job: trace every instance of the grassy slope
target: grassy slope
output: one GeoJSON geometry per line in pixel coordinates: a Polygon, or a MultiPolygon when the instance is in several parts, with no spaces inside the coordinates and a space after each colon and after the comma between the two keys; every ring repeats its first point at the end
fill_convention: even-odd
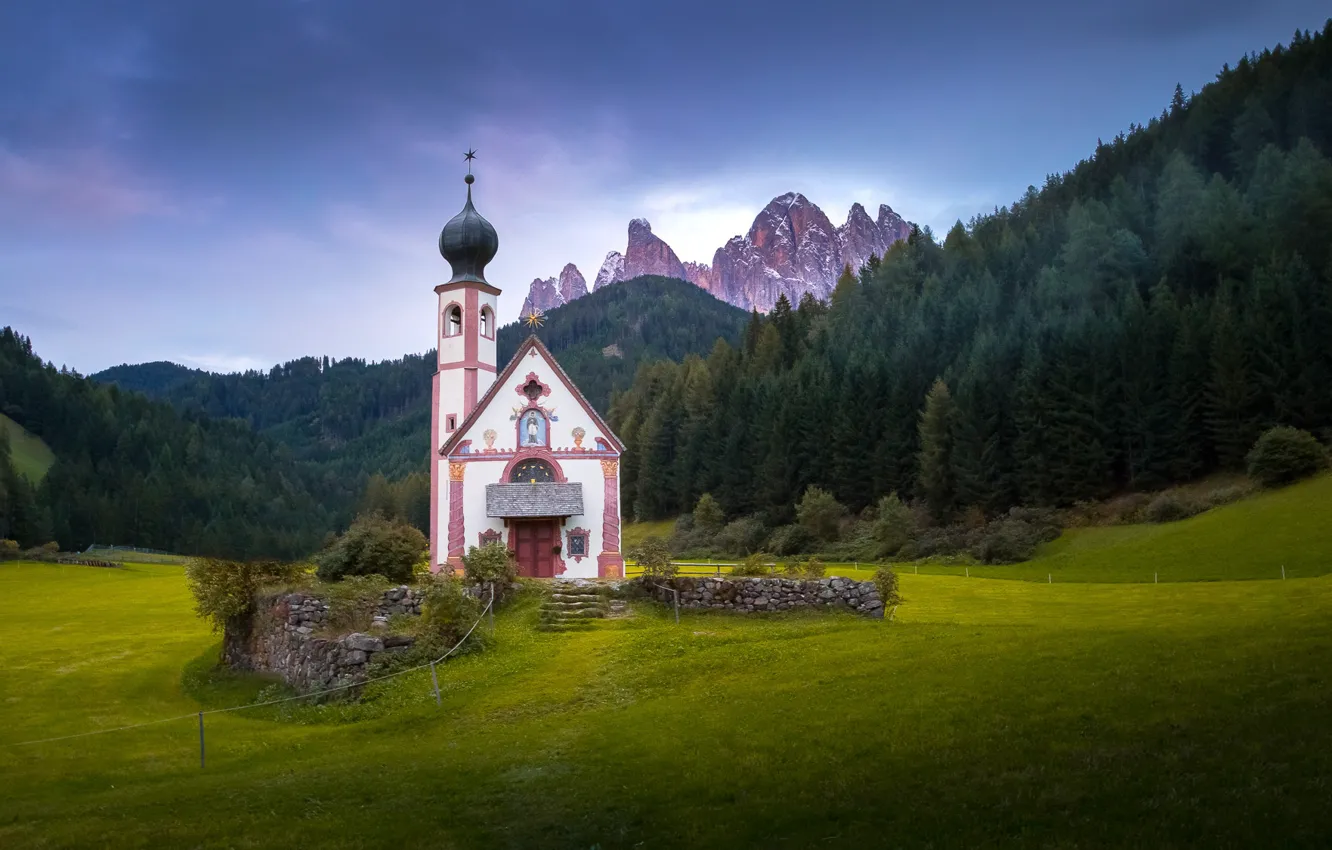
{"type": "Polygon", "coordinates": [[[501,613],[495,647],[441,668],[444,710],[436,709],[424,675],[378,687],[363,706],[300,709],[280,717],[270,709],[208,717],[209,766],[200,771],[193,718],[110,735],[18,748],[3,744],[192,712],[200,705],[186,690],[217,706],[255,693],[245,682],[185,689],[181,671],[203,667],[216,651],[216,638],[193,618],[179,568],[156,566],[120,570],[11,564],[0,567],[0,845],[7,848],[80,846],[585,847],[880,846],[890,835],[894,844],[1120,846],[1315,844],[1332,829],[1325,798],[1332,753],[1332,579],[1169,585],[1042,585],[909,575],[902,578],[906,600],[892,625],[849,617],[792,616],[755,620],[686,614],[680,628],[652,607],[595,631],[565,635],[537,634],[531,600],[501,613]]]}
{"type": "Polygon", "coordinates": [[[40,438],[27,434],[20,424],[0,413],[0,426],[8,435],[12,460],[17,472],[35,484],[40,482],[55,459],[53,452],[40,438]]]}

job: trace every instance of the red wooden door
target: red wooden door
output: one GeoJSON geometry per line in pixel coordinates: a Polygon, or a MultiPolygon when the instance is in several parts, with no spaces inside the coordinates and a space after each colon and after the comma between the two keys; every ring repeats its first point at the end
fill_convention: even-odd
{"type": "Polygon", "coordinates": [[[554,531],[553,524],[548,520],[518,522],[515,531],[515,549],[520,575],[528,577],[553,577],[553,559],[554,531]]]}

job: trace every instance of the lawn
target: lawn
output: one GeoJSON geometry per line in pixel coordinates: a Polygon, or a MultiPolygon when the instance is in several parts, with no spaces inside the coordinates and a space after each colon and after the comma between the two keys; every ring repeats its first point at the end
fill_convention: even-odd
{"type": "Polygon", "coordinates": [[[363,705],[251,710],[207,717],[208,765],[199,769],[196,719],[28,747],[13,743],[168,717],[252,699],[265,683],[206,674],[218,641],[192,614],[180,568],[158,565],[108,569],[6,563],[0,573],[0,847],[530,847],[1205,846],[1321,846],[1331,831],[1332,723],[1332,578],[1165,584],[1046,584],[906,574],[903,603],[892,623],[831,614],[745,618],[685,613],[678,628],[663,609],[637,603],[634,616],[586,632],[554,635],[534,631],[535,602],[526,599],[500,612],[492,647],[441,667],[442,708],[435,707],[427,673],[375,685],[363,705]]]}
{"type": "Polygon", "coordinates": [[[6,433],[9,441],[12,461],[17,472],[35,484],[42,480],[55,459],[52,451],[40,438],[29,434],[15,421],[0,413],[0,429],[6,433]]]}

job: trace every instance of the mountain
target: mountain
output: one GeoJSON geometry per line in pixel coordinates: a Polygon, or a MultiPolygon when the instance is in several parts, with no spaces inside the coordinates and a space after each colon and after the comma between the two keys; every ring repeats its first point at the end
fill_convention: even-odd
{"type": "Polygon", "coordinates": [[[558,278],[539,279],[533,280],[529,287],[529,293],[523,304],[520,316],[530,315],[535,309],[544,312],[557,308],[589,293],[585,279],[574,264],[569,263],[564,268],[558,278]]]}
{"type": "MultiPolygon", "coordinates": [[[[242,419],[254,431],[287,447],[297,460],[312,463],[332,478],[360,488],[366,476],[381,473],[395,480],[424,470],[428,450],[430,386],[436,359],[433,351],[377,363],[351,358],[336,360],[311,356],[281,364],[266,372],[214,374],[161,363],[117,366],[92,376],[95,381],[135,388],[170,403],[185,416],[242,419]]],[[[605,413],[614,392],[628,388],[641,362],[662,359],[680,360],[691,354],[706,354],[720,338],[737,344],[748,316],[682,281],[647,276],[584,296],[585,282],[571,266],[551,285],[557,302],[548,311],[540,336],[593,405],[605,413]],[[562,293],[580,293],[564,304],[562,293]]],[[[498,360],[504,366],[528,332],[517,323],[499,328],[498,360]]]]}
{"type": "MultiPolygon", "coordinates": [[[[626,252],[610,251],[594,279],[593,292],[618,282],[648,275],[685,279],[722,301],[747,310],[770,311],[783,293],[795,305],[806,292],[826,301],[844,267],[858,271],[874,257],[882,257],[894,243],[907,239],[913,226],[886,205],[880,205],[877,219],[871,218],[860,203],[853,204],[843,225],[834,227],[822,210],[800,193],[788,193],[773,199],[757,216],[746,235],[734,237],[714,253],[711,265],[681,260],[664,240],[653,234],[650,223],[640,217],[629,222],[626,252]]],[[[588,291],[575,265],[569,263],[559,277],[533,281],[521,315],[527,315],[533,307],[545,310],[570,302],[588,291]],[[566,279],[578,281],[566,287],[566,279]]]]}

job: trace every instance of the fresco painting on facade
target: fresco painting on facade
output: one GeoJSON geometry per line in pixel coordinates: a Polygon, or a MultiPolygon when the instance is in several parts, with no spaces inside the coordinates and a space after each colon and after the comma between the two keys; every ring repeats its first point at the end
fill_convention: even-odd
{"type": "Polygon", "coordinates": [[[494,229],[473,208],[469,181],[467,204],[445,227],[440,239],[441,252],[453,267],[453,279],[437,287],[440,314],[447,319],[450,304],[464,304],[462,326],[441,321],[437,396],[433,411],[438,459],[432,466],[431,544],[432,570],[459,569],[466,541],[503,542],[512,550],[523,574],[539,578],[563,575],[589,578],[623,576],[623,559],[619,549],[618,459],[624,447],[538,338],[530,335],[503,370],[497,370],[495,340],[479,317],[493,314],[499,290],[484,279],[484,268],[499,248],[494,229]],[[555,422],[574,441],[571,447],[551,429],[555,422]],[[510,391],[520,396],[517,407],[507,400],[510,391]],[[485,447],[472,452],[473,440],[485,447]]]}

